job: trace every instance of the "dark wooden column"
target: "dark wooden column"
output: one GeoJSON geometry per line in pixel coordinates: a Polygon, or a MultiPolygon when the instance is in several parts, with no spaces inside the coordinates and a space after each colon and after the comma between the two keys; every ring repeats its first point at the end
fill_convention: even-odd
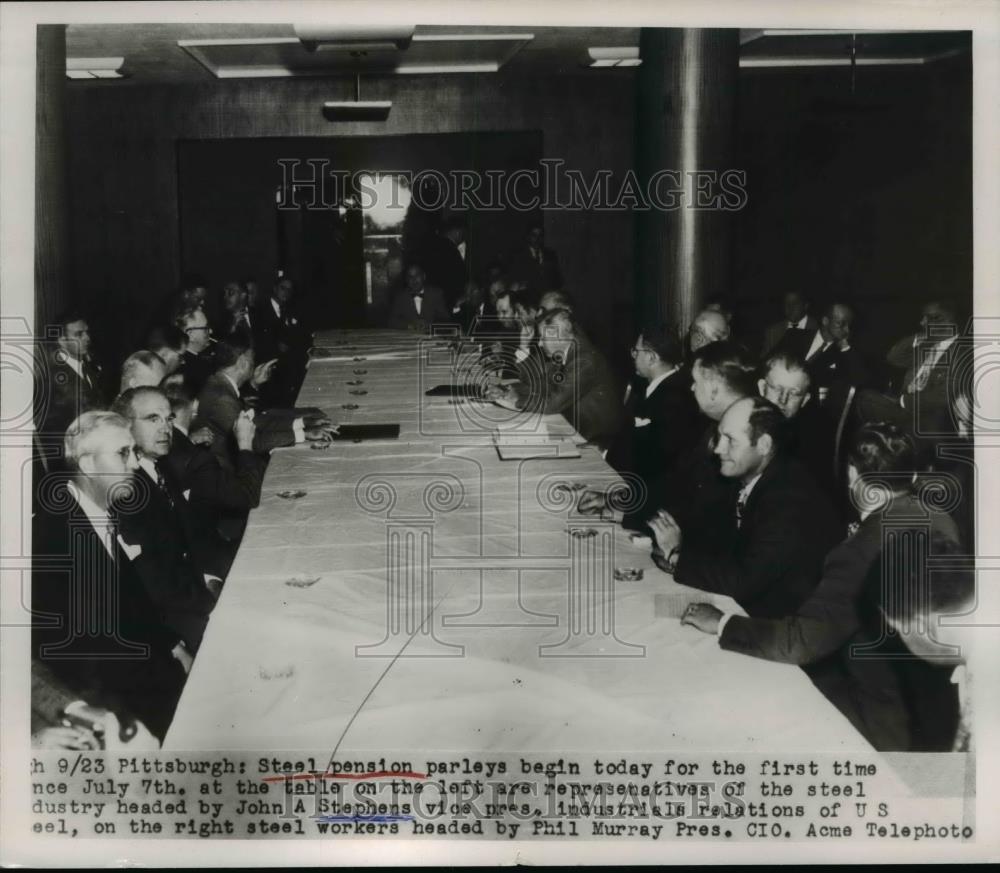
{"type": "Polygon", "coordinates": [[[675,195],[679,208],[666,209],[655,206],[648,211],[637,212],[636,315],[641,324],[655,319],[673,321],[683,331],[706,299],[728,295],[732,276],[732,224],[735,213],[717,208],[695,208],[698,181],[692,172],[735,170],[733,160],[739,41],[737,29],[646,29],[641,30],[640,45],[642,64],[638,71],[636,119],[637,172],[644,184],[659,171],[670,170],[682,175],[662,178],[658,187],[661,202],[670,203],[670,190],[682,185],[675,195]]]}
{"type": "Polygon", "coordinates": [[[66,25],[38,25],[37,30],[36,82],[35,195],[35,332],[43,336],[44,328],[70,301],[69,276],[70,253],[69,249],[67,163],[65,112],[66,25]]]}

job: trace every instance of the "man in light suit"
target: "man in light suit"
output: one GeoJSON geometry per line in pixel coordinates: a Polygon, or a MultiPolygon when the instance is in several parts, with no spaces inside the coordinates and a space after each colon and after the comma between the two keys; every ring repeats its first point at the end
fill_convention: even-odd
{"type": "Polygon", "coordinates": [[[133,474],[137,467],[134,441],[126,421],[112,412],[88,411],[73,422],[67,430],[64,448],[70,477],[46,479],[33,525],[32,620],[33,656],[87,703],[134,715],[161,740],[170,723],[191,659],[178,634],[168,628],[135,571],[135,561],[141,557],[141,547],[128,542],[118,531],[119,516],[142,498],[134,491],[133,474]]]}
{"type": "Polygon", "coordinates": [[[649,522],[667,566],[673,565],[674,579],[681,584],[733,597],[751,616],[780,617],[800,607],[818,582],[824,556],[839,538],[839,526],[831,505],[805,470],[785,454],[785,419],[779,409],[762,397],[749,397],[733,403],[719,421],[716,449],[722,476],[740,483],[726,510],[733,529],[731,547],[724,543],[687,545],[683,531],[669,514],[662,512],[649,522]]]}
{"type": "Polygon", "coordinates": [[[956,362],[964,361],[969,346],[958,343],[960,332],[956,307],[946,300],[933,300],[924,305],[920,322],[921,333],[906,336],[893,345],[887,356],[888,364],[903,373],[900,392],[889,395],[874,391],[860,392],[856,404],[858,422],[888,421],[903,429],[917,440],[918,456],[927,461],[940,435],[954,435],[957,429],[952,407],[951,378],[956,362]]]}

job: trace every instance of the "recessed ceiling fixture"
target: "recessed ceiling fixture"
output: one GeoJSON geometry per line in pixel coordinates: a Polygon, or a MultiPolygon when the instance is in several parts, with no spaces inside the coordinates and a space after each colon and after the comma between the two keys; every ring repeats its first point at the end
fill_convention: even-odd
{"type": "Polygon", "coordinates": [[[359,52],[402,51],[408,48],[413,37],[415,26],[411,25],[352,27],[334,25],[298,24],[293,26],[297,37],[308,52],[329,51],[359,52]]]}
{"type": "Polygon", "coordinates": [[[124,57],[108,57],[104,58],[66,58],[66,76],[70,79],[103,79],[126,78],[121,71],[124,64],[124,57]]]}
{"type": "Polygon", "coordinates": [[[637,67],[642,63],[637,46],[625,46],[623,47],[588,47],[587,52],[586,66],[599,68],[622,67],[637,67]]]}
{"type": "Polygon", "coordinates": [[[323,105],[323,113],[328,121],[383,121],[387,119],[392,106],[392,101],[361,101],[360,96],[360,75],[357,75],[355,85],[355,99],[351,101],[326,101],[323,105]]]}

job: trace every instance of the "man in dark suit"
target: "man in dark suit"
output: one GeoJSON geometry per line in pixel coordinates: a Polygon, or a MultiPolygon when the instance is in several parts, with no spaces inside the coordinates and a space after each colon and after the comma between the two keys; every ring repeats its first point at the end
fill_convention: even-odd
{"type": "Polygon", "coordinates": [[[813,391],[820,403],[825,401],[828,393],[835,385],[862,387],[869,381],[868,369],[861,354],[851,343],[850,334],[854,315],[851,307],[843,303],[833,303],[824,310],[817,330],[811,334],[804,331],[789,331],[774,352],[787,352],[804,360],[809,373],[813,391]]]}
{"type": "Polygon", "coordinates": [[[774,350],[785,337],[787,332],[796,331],[802,331],[812,336],[819,327],[817,320],[809,314],[809,302],[800,291],[790,291],[784,295],[784,318],[770,325],[765,331],[764,339],[762,347],[762,357],[766,357],[774,350]]]}
{"type": "Polygon", "coordinates": [[[886,554],[894,544],[930,542],[930,555],[958,552],[958,531],[949,516],[925,506],[910,492],[907,476],[913,476],[914,456],[912,441],[892,425],[877,425],[860,431],[850,455],[848,477],[863,519],[855,531],[831,551],[824,562],[821,579],[810,597],[796,610],[769,616],[727,616],[710,604],[691,604],[681,622],[719,636],[720,647],[761,658],[804,666],[814,682],[878,751],[950,751],[958,721],[957,693],[949,680],[950,670],[909,657],[896,635],[887,633],[883,612],[899,610],[901,604],[919,604],[928,582],[918,576],[927,573],[926,557],[909,550],[886,554]],[[865,482],[865,473],[875,474],[873,480],[865,482]]]}
{"type": "MultiPolygon", "coordinates": [[[[254,350],[244,338],[234,337],[227,341],[218,343],[215,356],[219,369],[208,380],[198,397],[198,414],[193,424],[194,428],[208,427],[213,435],[212,449],[221,464],[231,469],[237,469],[239,452],[234,429],[238,418],[245,408],[240,389],[248,383],[258,369],[255,365],[254,350]]],[[[277,447],[290,446],[307,440],[324,442],[328,440],[333,426],[320,410],[310,407],[301,409],[266,409],[256,412],[254,419],[255,429],[253,440],[254,451],[264,454],[277,447]]]]}
{"type": "Polygon", "coordinates": [[[289,277],[281,277],[273,286],[271,295],[249,316],[253,320],[252,337],[257,360],[263,363],[277,359],[277,366],[272,376],[262,388],[262,398],[270,405],[286,405],[294,401],[304,376],[310,336],[299,316],[295,304],[295,285],[289,277]]]}
{"type": "Polygon", "coordinates": [[[535,222],[528,227],[524,245],[513,252],[509,258],[508,277],[510,281],[522,282],[537,294],[541,295],[548,291],[559,290],[563,287],[563,280],[556,253],[544,245],[544,229],[541,222],[535,222]]]}
{"type": "Polygon", "coordinates": [[[784,615],[800,607],[818,582],[824,556],[839,538],[839,526],[831,505],[802,467],[785,455],[785,420],[780,410],[762,397],[749,397],[732,404],[719,422],[716,450],[722,476],[741,483],[729,506],[728,517],[734,527],[732,548],[684,544],[684,533],[670,515],[664,512],[649,522],[668,565],[674,563],[674,579],[681,584],[733,597],[752,616],[771,617],[784,615]]]}
{"type": "Polygon", "coordinates": [[[287,277],[282,277],[275,282],[269,297],[260,304],[251,316],[256,322],[253,333],[256,351],[261,360],[268,360],[275,357],[294,355],[305,347],[306,336],[294,306],[295,288],[293,281],[287,277]]]}
{"type": "Polygon", "coordinates": [[[663,505],[663,495],[655,493],[663,470],[673,467],[681,455],[693,449],[702,428],[697,404],[692,394],[690,373],[682,366],[682,346],[673,326],[659,325],[644,329],[635,342],[632,355],[638,382],[626,389],[624,427],[608,452],[605,460],[619,471],[634,473],[642,482],[646,494],[639,504],[627,514],[624,523],[628,528],[645,521],[648,513],[663,505]]]}
{"type": "Polygon", "coordinates": [[[420,261],[426,272],[427,280],[430,285],[441,289],[444,296],[446,306],[451,310],[462,295],[469,279],[468,258],[465,220],[460,216],[455,215],[448,218],[443,222],[440,232],[429,238],[420,256],[420,261]]]}
{"type": "Polygon", "coordinates": [[[56,322],[59,332],[56,348],[39,363],[41,370],[39,376],[40,390],[44,392],[43,403],[37,405],[36,427],[43,440],[60,442],[69,424],[85,411],[103,407],[107,400],[100,369],[90,360],[91,340],[88,322],[79,312],[71,311],[60,316],[56,322]]]}
{"type": "Polygon", "coordinates": [[[138,576],[135,562],[141,558],[142,547],[128,542],[118,531],[119,509],[142,499],[134,492],[133,473],[138,465],[128,423],[113,412],[90,411],[81,415],[67,430],[65,451],[70,478],[47,481],[48,496],[40,500],[33,526],[34,558],[32,576],[33,656],[83,699],[120,714],[131,713],[162,740],[182,689],[190,658],[177,633],[169,629],[138,576]]]}
{"type": "Polygon", "coordinates": [[[803,361],[789,353],[778,351],[769,357],[762,366],[763,377],[757,382],[760,395],[775,404],[786,418],[788,429],[788,452],[806,468],[839,510],[842,502],[839,498],[844,486],[836,479],[833,469],[836,421],[824,406],[812,400],[810,375],[803,361]]]}
{"type": "Polygon", "coordinates": [[[400,291],[392,302],[387,325],[391,329],[417,331],[428,335],[435,324],[457,324],[445,302],[441,289],[426,284],[426,273],[419,264],[411,264],[406,271],[406,286],[400,291]]]}
{"type": "Polygon", "coordinates": [[[185,310],[177,316],[175,324],[184,332],[188,340],[187,347],[183,353],[178,371],[181,375],[184,383],[193,393],[197,394],[214,371],[215,367],[212,355],[212,330],[205,312],[200,308],[185,310]]]}
{"type": "MultiPolygon", "coordinates": [[[[561,413],[585,439],[604,449],[608,447],[621,427],[621,412],[611,371],[603,356],[589,341],[571,314],[564,310],[556,310],[542,317],[538,324],[539,344],[544,356],[544,371],[532,373],[522,370],[522,380],[516,386],[499,386],[491,391],[492,399],[504,406],[549,414],[561,413]]],[[[536,360],[528,357],[521,367],[533,366],[527,362],[536,360]]]]}
{"type": "Polygon", "coordinates": [[[711,343],[727,341],[731,336],[730,324],[723,313],[715,310],[704,309],[700,311],[690,325],[687,337],[687,352],[691,360],[701,348],[711,343]]]}
{"type": "Polygon", "coordinates": [[[197,650],[222,583],[226,559],[225,550],[214,529],[196,526],[189,507],[187,497],[163,460],[170,451],[173,432],[173,414],[163,392],[155,387],[129,389],[116,399],[113,410],[129,421],[139,458],[139,468],[136,472],[136,492],[145,496],[121,520],[122,534],[131,542],[141,544],[143,553],[134,565],[150,597],[160,610],[168,627],[179,633],[192,653],[197,650]]]}
{"type": "Polygon", "coordinates": [[[701,434],[691,448],[680,454],[673,465],[664,469],[654,488],[659,506],[679,522],[690,545],[695,546],[702,542],[716,547],[732,538],[732,527],[729,506],[732,500],[733,480],[721,475],[716,451],[717,425],[731,404],[754,393],[753,376],[756,368],[747,350],[739,344],[728,341],[718,341],[701,346],[696,353],[690,371],[692,392],[700,412],[697,427],[701,434]]]}
{"type": "Polygon", "coordinates": [[[218,336],[226,338],[238,332],[253,338],[256,320],[251,313],[249,306],[247,289],[240,281],[229,281],[222,288],[222,306],[219,323],[215,331],[218,336]]]}
{"type": "Polygon", "coordinates": [[[180,371],[183,363],[183,357],[188,345],[188,339],[187,334],[174,324],[157,327],[150,331],[145,347],[159,357],[163,362],[166,368],[166,379],[183,385],[183,375],[180,371]]]}
{"type": "Polygon", "coordinates": [[[245,527],[248,511],[258,506],[266,461],[252,450],[256,429],[253,421],[245,412],[238,415],[233,427],[237,450],[234,468],[223,465],[210,448],[193,443],[189,436],[197,408],[197,402],[183,386],[175,386],[164,390],[175,418],[173,436],[169,453],[163,461],[187,497],[197,524],[208,529],[216,529],[230,547],[229,565],[234,557],[245,527]]]}

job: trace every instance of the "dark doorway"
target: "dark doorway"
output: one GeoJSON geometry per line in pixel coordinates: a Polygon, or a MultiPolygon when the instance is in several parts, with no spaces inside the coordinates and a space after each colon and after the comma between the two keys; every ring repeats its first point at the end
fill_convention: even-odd
{"type": "MultiPolygon", "coordinates": [[[[299,296],[318,328],[382,325],[400,266],[412,252],[415,237],[412,210],[404,210],[406,221],[367,209],[356,188],[359,177],[377,188],[432,171],[449,177],[457,171],[512,173],[520,169],[537,170],[542,156],[542,134],[537,131],[362,137],[323,137],[178,141],[179,206],[182,272],[204,275],[215,292],[230,278],[253,277],[267,290],[281,271],[296,280],[299,296]],[[297,196],[278,203],[290,183],[297,196]],[[322,173],[337,174],[333,182],[323,185],[322,173]],[[345,176],[351,178],[355,187],[339,184],[345,176]]],[[[472,276],[480,276],[491,259],[508,253],[522,240],[526,216],[515,210],[470,210],[466,213],[468,229],[467,259],[472,276]]]]}

